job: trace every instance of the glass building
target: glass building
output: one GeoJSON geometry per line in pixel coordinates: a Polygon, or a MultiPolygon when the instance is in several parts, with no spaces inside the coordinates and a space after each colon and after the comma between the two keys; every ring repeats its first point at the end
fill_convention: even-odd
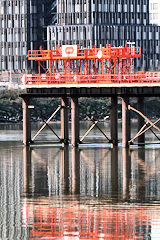
{"type": "Polygon", "coordinates": [[[151,25],[149,17],[149,0],[73,0],[57,0],[57,24],[48,26],[47,32],[48,46],[49,49],[53,49],[56,45],[75,44],[79,45],[84,48],[89,47],[93,47],[95,44],[97,47],[104,46],[106,44],[110,44],[115,47],[123,46],[128,42],[135,42],[135,46],[142,46],[142,58],[135,60],[135,68],[141,70],[154,70],[159,69],[160,63],[160,27],[151,25]]]}
{"type": "Polygon", "coordinates": [[[44,26],[44,7],[43,0],[0,0],[0,71],[1,73],[5,71],[11,71],[15,73],[21,73],[27,70],[33,69],[34,68],[33,64],[27,61],[27,51],[30,49],[37,49],[41,45],[43,45],[44,39],[44,32],[42,26],[44,26]]]}

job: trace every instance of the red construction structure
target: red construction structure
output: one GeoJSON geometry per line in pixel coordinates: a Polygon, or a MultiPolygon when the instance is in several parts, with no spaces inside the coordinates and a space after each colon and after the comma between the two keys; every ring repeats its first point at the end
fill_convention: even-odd
{"type": "Polygon", "coordinates": [[[125,47],[117,47],[117,48],[107,45],[103,48],[90,48],[82,49],[75,45],[65,45],[61,47],[57,46],[56,50],[43,50],[41,46],[39,50],[30,50],[28,53],[28,59],[34,61],[38,61],[38,74],[26,74],[22,77],[21,81],[22,85],[26,85],[57,84],[95,84],[134,83],[145,83],[147,82],[156,83],[160,81],[160,72],[133,72],[132,60],[141,56],[141,47],[128,47],[127,43],[125,47]]]}

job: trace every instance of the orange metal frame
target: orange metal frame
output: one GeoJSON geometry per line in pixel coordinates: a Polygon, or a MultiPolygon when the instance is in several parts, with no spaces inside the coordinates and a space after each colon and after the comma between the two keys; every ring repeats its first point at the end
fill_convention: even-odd
{"type": "Polygon", "coordinates": [[[56,50],[43,50],[42,47],[38,50],[30,50],[28,53],[28,59],[34,61],[38,61],[38,74],[33,75],[33,74],[24,75],[21,80],[23,85],[48,84],[89,84],[98,83],[102,84],[119,83],[156,82],[160,80],[160,73],[143,72],[131,73],[131,59],[138,58],[141,56],[141,47],[128,47],[126,44],[125,47],[112,48],[109,44],[104,48],[95,48],[80,49],[77,45],[76,56],[69,55],[64,57],[62,53],[62,48],[57,45],[56,50]],[[156,79],[155,74],[157,77],[156,79]]]}

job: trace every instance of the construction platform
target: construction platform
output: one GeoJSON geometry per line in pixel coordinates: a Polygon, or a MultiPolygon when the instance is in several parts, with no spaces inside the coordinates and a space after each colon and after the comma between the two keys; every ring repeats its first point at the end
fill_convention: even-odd
{"type": "Polygon", "coordinates": [[[142,83],[140,84],[86,84],[88,85],[83,84],[79,85],[75,84],[69,85],[70,84],[52,85],[53,84],[47,85],[37,85],[25,86],[27,87],[21,86],[21,89],[25,90],[23,91],[24,93],[20,95],[22,96],[26,95],[24,96],[37,97],[60,97],[64,96],[68,97],[72,96],[83,97],[105,97],[118,96],[120,97],[124,95],[131,97],[145,97],[149,96],[152,97],[156,96],[160,96],[160,83],[152,83],[146,84],[142,83]]]}
{"type": "MultiPolygon", "coordinates": [[[[38,61],[38,74],[25,74],[21,80],[21,87],[24,91],[21,95],[23,102],[23,131],[24,135],[23,142],[27,145],[34,141],[45,126],[49,126],[51,130],[62,144],[69,144],[68,122],[69,106],[69,98],[71,101],[71,117],[72,133],[71,142],[74,147],[80,144],[93,128],[96,126],[106,138],[106,140],[114,146],[118,146],[118,129],[117,125],[118,101],[119,96],[122,100],[122,146],[127,147],[138,138],[138,144],[141,145],[145,143],[144,133],[150,129],[155,127],[160,133],[160,128],[156,126],[160,119],[152,123],[144,114],[144,97],[160,97],[160,72],[133,72],[134,65],[132,59],[141,57],[141,48],[124,46],[126,47],[112,48],[109,44],[104,48],[80,49],[76,46],[66,45],[61,48],[57,46],[56,50],[35,50],[29,51],[28,60],[38,61]],[[93,124],[87,131],[84,136],[80,139],[79,132],[79,108],[78,99],[82,97],[111,97],[110,118],[111,133],[108,137],[98,126],[98,121],[91,119],[93,124]],[[61,104],[39,130],[35,136],[31,138],[30,107],[30,99],[35,98],[56,98],[61,97],[61,104]],[[57,136],[55,132],[48,124],[58,111],[61,111],[61,137],[57,136]],[[131,139],[130,132],[130,111],[135,111],[138,115],[138,132],[135,137],[131,139]],[[128,100],[132,97],[137,97],[137,109],[131,107],[128,100]],[[45,62],[45,68],[43,64],[45,62]]],[[[160,138],[154,133],[158,139],[160,138]]]]}

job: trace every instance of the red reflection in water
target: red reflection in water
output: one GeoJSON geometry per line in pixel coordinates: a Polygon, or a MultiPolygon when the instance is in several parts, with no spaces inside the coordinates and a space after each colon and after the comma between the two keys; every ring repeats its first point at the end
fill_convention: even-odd
{"type": "Polygon", "coordinates": [[[73,205],[68,204],[64,204],[54,207],[53,203],[50,205],[45,205],[45,203],[35,202],[33,204],[29,203],[24,205],[25,209],[26,223],[30,230],[30,239],[41,239],[42,237],[48,239],[76,240],[81,239],[85,240],[86,239],[130,239],[136,240],[137,239],[143,239],[145,233],[148,237],[150,233],[150,220],[148,216],[147,212],[145,208],[139,208],[135,207],[110,205],[94,207],[93,206],[77,204],[73,205]]]}

